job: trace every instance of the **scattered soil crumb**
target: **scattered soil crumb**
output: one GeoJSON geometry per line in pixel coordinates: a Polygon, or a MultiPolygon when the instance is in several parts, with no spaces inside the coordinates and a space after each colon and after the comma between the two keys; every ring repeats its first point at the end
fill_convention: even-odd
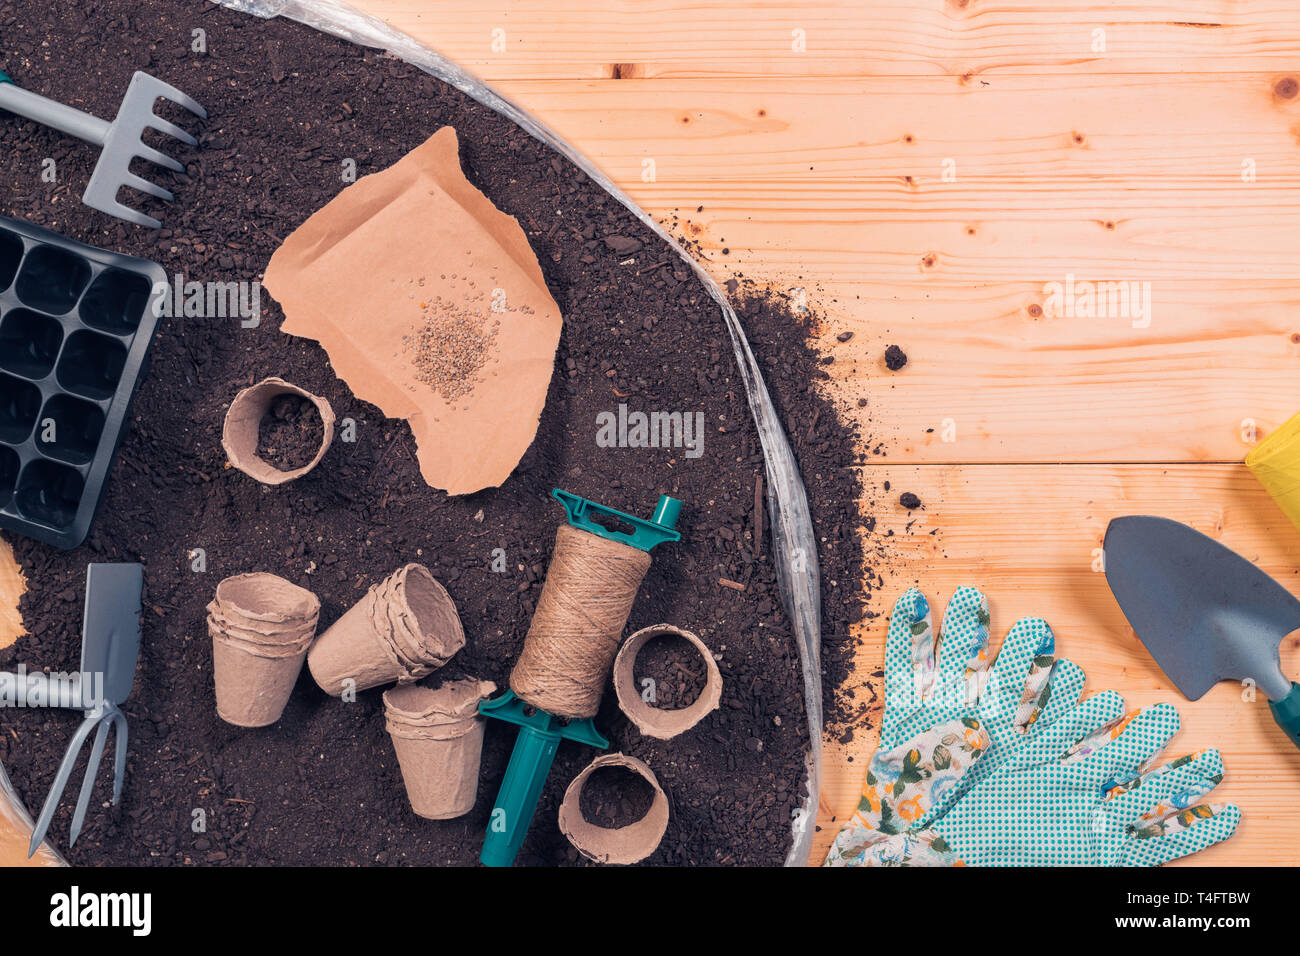
{"type": "Polygon", "coordinates": [[[922,503],[920,498],[915,494],[911,492],[905,492],[901,494],[899,501],[901,505],[908,510],[914,510],[921,507],[922,503]]]}
{"type": "Polygon", "coordinates": [[[885,352],[885,363],[887,368],[891,371],[897,371],[904,367],[908,361],[908,357],[898,345],[889,345],[885,352]]]}

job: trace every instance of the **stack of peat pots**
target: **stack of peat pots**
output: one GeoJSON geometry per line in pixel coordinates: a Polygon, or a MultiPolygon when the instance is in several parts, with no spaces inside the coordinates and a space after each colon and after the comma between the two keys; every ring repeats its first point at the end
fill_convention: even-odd
{"type": "Polygon", "coordinates": [[[316,632],[321,603],[313,593],[269,573],[248,573],[226,579],[218,586],[214,600],[207,607],[209,632],[213,641],[214,673],[218,714],[227,722],[244,727],[262,727],[276,722],[281,717],[316,632]]]}

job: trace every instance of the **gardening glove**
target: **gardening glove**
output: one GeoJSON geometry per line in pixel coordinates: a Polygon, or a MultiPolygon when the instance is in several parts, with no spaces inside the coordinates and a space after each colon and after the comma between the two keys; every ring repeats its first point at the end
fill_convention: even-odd
{"type": "Polygon", "coordinates": [[[945,612],[937,659],[929,605],[919,590],[911,587],[895,604],[886,644],[885,705],[879,746],[871,761],[857,810],[836,837],[824,865],[835,866],[906,864],[935,866],[949,861],[948,849],[925,827],[1002,761],[1017,740],[1034,736],[1047,726],[1049,713],[1061,714],[1078,699],[1084,674],[1069,661],[1055,662],[1052,632],[1041,619],[1022,619],[1007,636],[990,673],[987,652],[989,618],[986,598],[976,589],[964,586],[954,593],[945,612]]]}
{"type": "Polygon", "coordinates": [[[1201,801],[1223,778],[1223,763],[1216,748],[1183,757],[1149,772],[1147,768],[1180,726],[1174,707],[1164,703],[1126,714],[1122,698],[1111,690],[1074,705],[1039,734],[1021,740],[1006,757],[916,840],[943,847],[945,858],[925,861],[983,865],[1157,865],[1221,842],[1233,833],[1241,816],[1238,807],[1201,801]]]}

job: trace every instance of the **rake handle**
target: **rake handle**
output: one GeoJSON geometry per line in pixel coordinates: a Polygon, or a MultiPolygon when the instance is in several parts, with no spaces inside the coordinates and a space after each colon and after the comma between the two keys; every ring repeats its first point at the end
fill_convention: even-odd
{"type": "Polygon", "coordinates": [[[111,124],[96,117],[18,87],[7,75],[0,71],[0,108],[32,120],[80,139],[102,147],[106,140],[111,124]]]}

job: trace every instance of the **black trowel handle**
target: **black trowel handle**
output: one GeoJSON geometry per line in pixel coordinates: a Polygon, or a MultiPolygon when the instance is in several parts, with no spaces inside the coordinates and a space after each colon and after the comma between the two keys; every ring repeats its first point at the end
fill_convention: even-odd
{"type": "Polygon", "coordinates": [[[1269,706],[1276,723],[1281,727],[1295,746],[1300,747],[1300,685],[1292,682],[1290,693],[1280,701],[1270,701],[1269,706]]]}

